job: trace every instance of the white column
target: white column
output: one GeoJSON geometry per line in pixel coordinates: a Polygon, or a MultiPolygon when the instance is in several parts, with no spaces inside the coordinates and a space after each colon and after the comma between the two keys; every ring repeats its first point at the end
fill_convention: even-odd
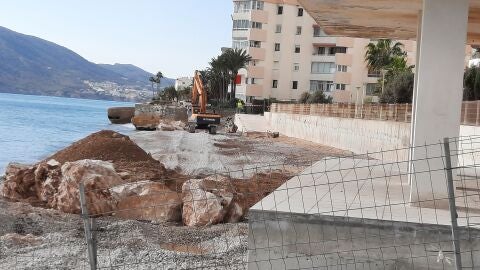
{"type": "MultiPolygon", "coordinates": [[[[418,44],[416,89],[414,99],[414,118],[412,122],[412,132],[411,145],[415,147],[440,142],[445,137],[459,137],[459,132],[462,97],[464,65],[469,5],[469,0],[424,0],[421,21],[421,27],[419,31],[418,44]]],[[[410,166],[411,202],[423,205],[433,205],[433,199],[447,198],[447,191],[442,158],[433,158],[441,156],[441,145],[427,147],[415,148],[412,152],[410,166]]]]}

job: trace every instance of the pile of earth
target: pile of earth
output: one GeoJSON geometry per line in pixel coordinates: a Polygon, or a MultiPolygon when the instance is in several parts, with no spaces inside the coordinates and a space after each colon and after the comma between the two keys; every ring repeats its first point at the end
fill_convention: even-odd
{"type": "Polygon", "coordinates": [[[70,146],[45,159],[44,162],[52,159],[57,161],[62,164],[86,159],[107,161],[113,163],[116,171],[121,175],[123,179],[129,182],[133,182],[145,180],[158,181],[169,179],[175,179],[181,177],[177,172],[168,170],[158,161],[154,159],[127,136],[121,134],[110,130],[105,130],[90,135],[82,140],[76,142],[70,146]]]}

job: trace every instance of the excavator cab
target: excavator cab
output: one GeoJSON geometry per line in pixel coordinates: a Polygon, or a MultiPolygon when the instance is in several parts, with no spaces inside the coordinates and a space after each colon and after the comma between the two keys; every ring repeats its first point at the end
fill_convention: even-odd
{"type": "Polygon", "coordinates": [[[220,123],[221,115],[217,114],[215,112],[207,112],[207,94],[204,88],[202,80],[199,72],[195,70],[194,81],[192,91],[192,107],[189,116],[189,132],[194,133],[198,129],[208,129],[210,134],[216,134],[217,127],[220,123]]]}

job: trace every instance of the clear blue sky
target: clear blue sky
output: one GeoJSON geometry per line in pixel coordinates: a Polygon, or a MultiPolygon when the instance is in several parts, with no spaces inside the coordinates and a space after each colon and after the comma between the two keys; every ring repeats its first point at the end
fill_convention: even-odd
{"type": "Polygon", "coordinates": [[[232,0],[208,0],[204,1],[190,0],[31,0],[2,1],[0,9],[0,25],[21,33],[32,35],[60,44],[78,53],[90,61],[97,63],[128,63],[136,65],[150,72],[162,71],[166,77],[192,76],[194,70],[206,67],[210,59],[220,53],[221,47],[231,46],[231,26],[232,0]]]}

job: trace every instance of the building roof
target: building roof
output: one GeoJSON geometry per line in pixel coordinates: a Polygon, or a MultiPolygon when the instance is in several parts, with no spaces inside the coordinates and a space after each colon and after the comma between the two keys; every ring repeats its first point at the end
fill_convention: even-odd
{"type": "MultiPolygon", "coordinates": [[[[339,36],[344,36],[366,38],[387,38],[405,40],[416,40],[417,28],[419,15],[422,10],[422,0],[316,0],[298,0],[299,2],[323,29],[327,34],[339,36]]],[[[480,45],[480,0],[470,0],[470,10],[467,43],[471,45],[480,45]]]]}

